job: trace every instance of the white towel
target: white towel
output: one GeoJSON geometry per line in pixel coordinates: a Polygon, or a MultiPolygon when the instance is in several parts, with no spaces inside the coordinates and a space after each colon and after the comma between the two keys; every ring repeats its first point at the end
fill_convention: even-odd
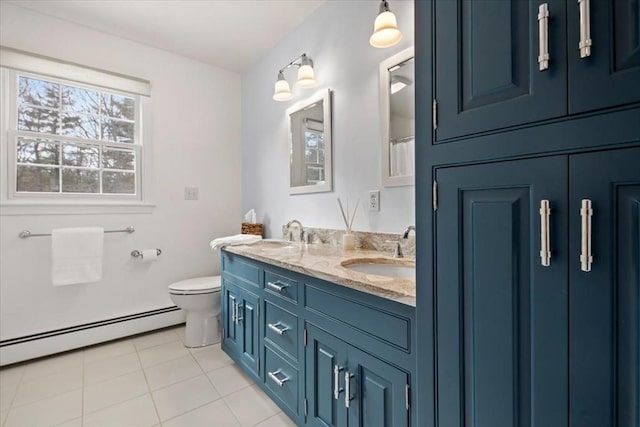
{"type": "Polygon", "coordinates": [[[236,235],[223,237],[214,239],[210,243],[212,250],[218,249],[225,246],[244,245],[249,245],[257,242],[263,239],[260,235],[242,234],[238,234],[236,235]]]}
{"type": "Polygon", "coordinates": [[[61,286],[82,283],[96,282],[101,280],[102,276],[103,241],[104,229],[100,227],[87,227],[83,228],[76,228],[54,229],[52,233],[52,281],[54,286],[61,286]]]}

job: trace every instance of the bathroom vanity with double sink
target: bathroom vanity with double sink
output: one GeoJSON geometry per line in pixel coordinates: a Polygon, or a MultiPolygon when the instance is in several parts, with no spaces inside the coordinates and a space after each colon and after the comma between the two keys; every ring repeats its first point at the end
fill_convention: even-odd
{"type": "Polygon", "coordinates": [[[397,427],[410,426],[416,415],[412,399],[415,376],[415,276],[406,273],[413,267],[411,261],[392,258],[380,252],[363,250],[347,251],[327,245],[300,245],[277,241],[264,241],[250,246],[229,246],[222,251],[223,299],[222,303],[223,335],[222,348],[277,404],[297,425],[318,426],[374,426],[397,427]]]}

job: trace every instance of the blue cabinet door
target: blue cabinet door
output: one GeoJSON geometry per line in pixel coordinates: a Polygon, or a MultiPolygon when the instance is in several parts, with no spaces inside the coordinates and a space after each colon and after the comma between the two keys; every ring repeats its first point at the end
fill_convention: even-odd
{"type": "Polygon", "coordinates": [[[548,0],[549,16],[549,69],[539,71],[538,5],[543,2],[516,0],[489,1],[443,0],[435,2],[435,97],[437,101],[437,117],[436,140],[441,141],[446,139],[565,115],[567,111],[566,102],[566,6],[563,0],[548,0]]]}
{"type": "Polygon", "coordinates": [[[638,427],[640,423],[640,148],[628,149],[572,156],[570,163],[571,188],[570,271],[570,427],[638,427]],[[593,262],[589,271],[583,271],[580,256],[582,252],[582,227],[581,208],[583,199],[591,200],[593,213],[591,220],[591,242],[593,262]]]}
{"type": "Polygon", "coordinates": [[[257,377],[259,376],[259,365],[258,361],[259,355],[259,319],[258,315],[259,297],[225,279],[223,279],[223,303],[222,312],[224,328],[223,345],[238,358],[239,362],[257,377]]]}
{"type": "Polygon", "coordinates": [[[408,392],[408,374],[384,362],[369,354],[350,346],[348,350],[348,373],[349,379],[344,379],[350,383],[349,390],[351,398],[348,411],[349,417],[349,427],[408,427],[409,423],[408,392]]]}
{"type": "Polygon", "coordinates": [[[241,326],[236,319],[236,317],[240,303],[239,297],[240,289],[231,284],[227,281],[223,279],[223,284],[222,313],[224,333],[223,338],[224,345],[231,351],[237,353],[240,351],[241,334],[241,326]]]}
{"type": "Polygon", "coordinates": [[[307,425],[315,427],[347,427],[347,409],[345,403],[345,394],[344,390],[347,359],[347,344],[343,341],[325,331],[307,323],[307,342],[305,359],[306,397],[308,406],[307,425]]]}
{"type": "Polygon", "coordinates": [[[637,0],[586,0],[582,2],[568,0],[568,36],[569,86],[569,113],[571,114],[631,103],[640,102],[640,5],[637,0]],[[582,58],[579,50],[580,36],[580,2],[584,5],[589,4],[589,14],[584,17],[589,21],[591,45],[590,55],[582,58]]]}
{"type": "Polygon", "coordinates": [[[438,169],[436,174],[438,185],[438,204],[436,214],[436,269],[437,419],[439,427],[551,427],[567,425],[568,340],[567,261],[566,235],[567,229],[567,156],[555,156],[549,158],[513,161],[438,169]],[[551,208],[549,238],[551,257],[549,266],[543,266],[540,254],[542,238],[540,202],[548,199],[551,208]]]}
{"type": "Polygon", "coordinates": [[[242,328],[241,333],[241,362],[251,371],[257,376],[259,376],[259,362],[258,362],[260,350],[259,349],[259,318],[258,314],[259,306],[259,297],[245,290],[241,292],[242,301],[239,310],[239,322],[242,328]]]}

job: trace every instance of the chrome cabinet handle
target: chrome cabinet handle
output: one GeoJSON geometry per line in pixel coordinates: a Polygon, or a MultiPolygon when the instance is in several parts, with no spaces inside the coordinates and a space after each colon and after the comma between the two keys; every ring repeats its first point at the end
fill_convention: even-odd
{"type": "Polygon", "coordinates": [[[277,281],[275,282],[267,282],[267,286],[279,292],[281,292],[286,288],[290,286],[288,284],[277,281]]]}
{"type": "Polygon", "coordinates": [[[549,69],[549,59],[550,59],[548,43],[549,11],[547,2],[539,5],[538,21],[539,29],[539,54],[538,59],[539,67],[539,71],[543,71],[549,69]]]}
{"type": "Polygon", "coordinates": [[[334,364],[334,399],[338,401],[339,395],[344,390],[343,388],[339,388],[339,374],[343,369],[344,368],[340,367],[336,364],[335,366],[334,364]]]}
{"type": "Polygon", "coordinates": [[[231,304],[233,304],[232,318],[232,322],[235,324],[237,324],[238,310],[237,304],[235,301],[231,304]]]}
{"type": "Polygon", "coordinates": [[[550,224],[550,216],[551,210],[549,206],[549,200],[541,200],[540,205],[541,234],[540,236],[541,242],[541,248],[540,252],[541,264],[546,267],[550,266],[551,257],[550,242],[550,232],[549,228],[550,224]]]}
{"type": "Polygon", "coordinates": [[[590,0],[578,0],[579,8],[580,32],[580,39],[579,43],[580,57],[583,58],[587,57],[591,55],[591,51],[592,41],[590,33],[590,0]]]}
{"type": "Polygon", "coordinates": [[[583,199],[581,203],[581,208],[580,212],[581,216],[581,253],[580,258],[581,266],[581,270],[585,272],[590,272],[593,261],[591,236],[592,232],[592,220],[593,212],[591,199],[583,199]]]}
{"type": "Polygon", "coordinates": [[[281,322],[278,322],[274,324],[268,323],[268,328],[280,335],[283,335],[287,331],[291,329],[291,328],[287,326],[282,324],[281,322]]]}
{"type": "Polygon", "coordinates": [[[277,377],[277,375],[282,373],[281,369],[279,369],[273,372],[268,372],[268,375],[271,380],[276,383],[279,387],[283,387],[284,383],[290,380],[290,377],[286,376],[285,376],[281,379],[277,377]]]}
{"type": "Polygon", "coordinates": [[[350,401],[353,400],[353,396],[351,396],[350,387],[351,379],[355,376],[347,371],[345,374],[345,404],[346,408],[350,408],[350,401]]]}
{"type": "MultiPolygon", "coordinates": [[[[243,317],[240,316],[240,309],[241,311],[240,303],[236,303],[236,323],[238,324],[243,321],[243,317]]],[[[244,310],[244,306],[243,304],[242,310],[244,310]]]]}

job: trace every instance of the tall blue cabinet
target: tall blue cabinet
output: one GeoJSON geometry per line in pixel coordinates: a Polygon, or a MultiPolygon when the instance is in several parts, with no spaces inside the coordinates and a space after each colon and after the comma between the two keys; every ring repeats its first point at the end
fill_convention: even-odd
{"type": "Polygon", "coordinates": [[[416,197],[417,221],[418,425],[429,427],[640,427],[640,4],[637,0],[519,1],[416,0],[416,197]]]}

